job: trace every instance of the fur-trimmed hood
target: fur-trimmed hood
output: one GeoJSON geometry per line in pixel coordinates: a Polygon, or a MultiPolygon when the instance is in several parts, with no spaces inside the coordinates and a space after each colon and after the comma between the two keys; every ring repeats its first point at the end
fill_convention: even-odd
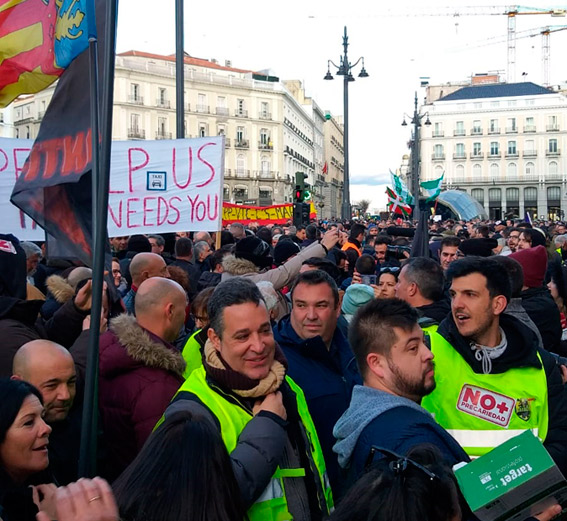
{"type": "Polygon", "coordinates": [[[52,275],[46,279],[46,285],[49,291],[55,299],[59,304],[63,304],[70,300],[74,297],[75,293],[74,289],[65,278],[58,275],[52,275]]]}
{"type": "Polygon", "coordinates": [[[260,269],[252,262],[246,259],[242,258],[237,258],[233,255],[228,255],[223,258],[222,264],[224,271],[234,276],[239,276],[248,274],[253,273],[251,274],[259,273],[260,269]]]}
{"type": "Polygon", "coordinates": [[[186,364],[181,354],[171,345],[139,326],[136,320],[132,315],[122,314],[111,321],[109,331],[101,337],[100,358],[100,364],[101,374],[108,375],[114,373],[126,372],[141,366],[165,370],[181,376],[185,369],[186,364]]]}

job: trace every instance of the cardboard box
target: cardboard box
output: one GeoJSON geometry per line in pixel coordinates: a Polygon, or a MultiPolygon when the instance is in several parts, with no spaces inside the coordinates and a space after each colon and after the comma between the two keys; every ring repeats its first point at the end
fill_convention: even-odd
{"type": "Polygon", "coordinates": [[[473,513],[482,521],[523,521],[555,503],[560,503],[564,508],[560,518],[564,520],[567,504],[567,482],[538,438],[528,430],[502,444],[483,456],[467,464],[455,469],[455,474],[462,492],[473,513]]]}

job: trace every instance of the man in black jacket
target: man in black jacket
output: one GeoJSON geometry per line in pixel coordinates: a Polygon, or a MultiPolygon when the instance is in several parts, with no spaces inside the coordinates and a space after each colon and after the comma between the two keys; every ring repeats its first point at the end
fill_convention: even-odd
{"type": "Polygon", "coordinates": [[[510,282],[504,268],[494,260],[476,257],[468,257],[451,264],[447,274],[451,287],[451,315],[441,322],[436,333],[430,333],[432,350],[435,356],[437,388],[421,404],[435,415],[436,420],[456,438],[470,456],[481,456],[496,446],[528,429],[538,435],[562,472],[567,471],[567,396],[555,358],[547,352],[539,349],[537,339],[533,331],[516,319],[503,313],[511,296],[510,282]]]}

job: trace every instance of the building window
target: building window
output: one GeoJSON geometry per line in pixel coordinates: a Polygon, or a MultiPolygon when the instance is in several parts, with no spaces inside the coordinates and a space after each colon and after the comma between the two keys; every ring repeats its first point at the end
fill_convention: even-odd
{"type": "Polygon", "coordinates": [[[226,185],[224,185],[223,188],[223,200],[225,201],[229,201],[230,199],[230,188],[226,185]]]}
{"type": "Polygon", "coordinates": [[[559,130],[558,123],[558,119],[556,115],[550,115],[552,116],[548,116],[548,125],[547,130],[550,131],[557,131],[559,130]]]}
{"type": "Polygon", "coordinates": [[[465,150],[465,145],[462,143],[457,143],[456,145],[455,154],[455,158],[464,158],[466,157],[465,150]]]}
{"type": "Polygon", "coordinates": [[[208,134],[208,125],[205,123],[200,123],[199,126],[199,137],[206,137],[208,134]]]}
{"type": "Polygon", "coordinates": [[[484,189],[479,188],[475,188],[471,190],[471,194],[472,198],[476,199],[481,205],[484,205],[484,189]]]}
{"type": "Polygon", "coordinates": [[[551,175],[556,175],[558,172],[558,163],[554,161],[551,161],[548,166],[548,173],[551,175]]]}
{"type": "Polygon", "coordinates": [[[525,149],[523,153],[524,155],[525,156],[534,155],[536,154],[535,147],[535,141],[533,140],[526,140],[524,145],[525,149]]]}
{"type": "Polygon", "coordinates": [[[496,163],[492,163],[490,166],[490,174],[492,179],[494,180],[498,178],[499,176],[499,165],[496,163]]]}
{"type": "Polygon", "coordinates": [[[261,159],[261,174],[265,176],[269,175],[271,166],[271,164],[268,157],[263,156],[261,159]]]}
{"type": "Polygon", "coordinates": [[[547,190],[547,198],[548,200],[559,201],[561,198],[561,188],[556,186],[552,186],[554,187],[548,187],[547,190]]]}
{"type": "Polygon", "coordinates": [[[438,165],[435,168],[435,177],[436,179],[440,178],[443,174],[444,173],[444,169],[442,166],[438,165]]]}
{"type": "Polygon", "coordinates": [[[164,138],[166,137],[167,123],[167,118],[162,117],[158,117],[158,138],[164,138]]]}
{"type": "Polygon", "coordinates": [[[207,104],[207,99],[205,94],[199,93],[198,95],[197,108],[197,112],[202,113],[207,113],[209,112],[207,104]]]}
{"type": "Polygon", "coordinates": [[[164,88],[159,88],[159,91],[158,104],[163,107],[166,106],[167,102],[167,90],[164,88]]]}
{"type": "Polygon", "coordinates": [[[475,110],[478,110],[482,109],[482,102],[475,102],[473,105],[473,106],[475,110]]]}
{"type": "Polygon", "coordinates": [[[508,118],[507,121],[507,126],[506,131],[509,133],[517,132],[516,122],[516,118],[508,118]]]}
{"type": "Polygon", "coordinates": [[[238,126],[240,127],[237,127],[236,135],[236,139],[238,143],[243,143],[245,138],[245,130],[243,126],[238,126]]]}
{"type": "Polygon", "coordinates": [[[473,156],[477,156],[481,155],[481,143],[479,142],[475,142],[477,143],[473,143],[473,156]]]}
{"type": "Polygon", "coordinates": [[[557,139],[549,139],[548,146],[548,152],[551,153],[556,153],[558,152],[558,148],[557,139]]]}
{"type": "Polygon", "coordinates": [[[473,177],[475,181],[480,180],[482,176],[482,169],[481,165],[477,163],[473,165],[473,177]]]}
{"type": "Polygon", "coordinates": [[[218,125],[217,128],[217,134],[218,136],[225,135],[226,130],[224,125],[218,125]]]}
{"type": "Polygon", "coordinates": [[[535,187],[528,187],[524,188],[524,200],[527,201],[533,202],[537,202],[537,188],[535,187]]]}
{"type": "Polygon", "coordinates": [[[271,201],[271,194],[272,194],[271,190],[261,189],[259,189],[259,198],[262,199],[270,199],[271,201]]]}
{"type": "Polygon", "coordinates": [[[536,130],[534,117],[526,117],[524,131],[527,132],[535,132],[535,130],[536,130]]]}
{"type": "Polygon", "coordinates": [[[435,122],[434,124],[433,137],[444,137],[443,126],[441,122],[435,122]]]}
{"type": "Polygon", "coordinates": [[[436,144],[434,147],[434,159],[444,159],[444,148],[442,144],[436,144]]]}
{"type": "Polygon", "coordinates": [[[465,135],[464,122],[462,121],[457,121],[456,124],[456,126],[454,134],[456,136],[463,136],[465,135]]]}
{"type": "Polygon", "coordinates": [[[490,105],[491,105],[492,108],[498,108],[500,106],[500,102],[498,101],[492,101],[490,105]]]}
{"type": "Polygon", "coordinates": [[[513,155],[513,156],[517,155],[516,141],[508,141],[508,145],[507,152],[508,155],[513,155]]]}
{"type": "Polygon", "coordinates": [[[233,191],[235,202],[243,203],[242,202],[248,199],[248,189],[246,188],[239,187],[235,187],[233,191]]]}
{"type": "Polygon", "coordinates": [[[489,191],[488,196],[489,202],[500,202],[502,198],[501,193],[501,189],[499,188],[490,188],[489,191]]]}
{"type": "Polygon", "coordinates": [[[246,160],[244,155],[242,154],[238,154],[237,159],[236,169],[236,173],[241,175],[245,173],[246,164],[246,160]]]}
{"type": "Polygon", "coordinates": [[[30,139],[31,135],[30,134],[30,126],[28,125],[26,125],[26,138],[29,139],[30,139]]]}
{"type": "Polygon", "coordinates": [[[138,114],[131,114],[130,119],[131,125],[130,125],[132,130],[135,131],[139,131],[140,125],[140,115],[138,114]]]}
{"type": "Polygon", "coordinates": [[[260,130],[260,144],[264,146],[267,146],[269,143],[269,133],[268,129],[263,128],[261,129],[260,130]]]}
{"type": "Polygon", "coordinates": [[[490,154],[494,156],[500,155],[499,154],[499,143],[497,142],[491,142],[490,145],[490,154]]]}
{"type": "Polygon", "coordinates": [[[473,123],[472,133],[475,134],[482,134],[481,121],[479,120],[474,120],[473,123]]]}
{"type": "Polygon", "coordinates": [[[464,165],[460,164],[462,165],[457,165],[456,169],[455,170],[455,177],[457,182],[463,181],[465,176],[465,170],[464,165]]]}
{"type": "Polygon", "coordinates": [[[519,188],[507,188],[506,191],[506,199],[508,204],[511,202],[518,202],[519,200],[519,188]]]}
{"type": "Polygon", "coordinates": [[[264,119],[269,119],[270,117],[269,104],[268,102],[261,102],[260,111],[260,117],[264,119]]]}
{"type": "Polygon", "coordinates": [[[243,99],[238,99],[237,102],[237,114],[240,115],[244,115],[246,114],[245,105],[245,100],[243,99]]]}
{"type": "Polygon", "coordinates": [[[517,174],[517,167],[516,163],[512,162],[507,165],[507,176],[510,177],[515,177],[517,174]]]}
{"type": "Polygon", "coordinates": [[[535,166],[533,162],[527,162],[525,166],[525,174],[528,176],[535,174],[535,166]]]}
{"type": "Polygon", "coordinates": [[[133,102],[138,102],[141,100],[140,93],[140,88],[139,84],[132,83],[131,85],[130,83],[130,101],[133,102]]]}
{"type": "Polygon", "coordinates": [[[492,119],[490,120],[489,129],[489,133],[499,133],[498,119],[492,119]]]}

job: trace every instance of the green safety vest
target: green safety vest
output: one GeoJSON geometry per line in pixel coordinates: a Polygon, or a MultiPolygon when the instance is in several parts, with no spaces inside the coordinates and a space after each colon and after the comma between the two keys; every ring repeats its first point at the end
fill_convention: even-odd
{"type": "Polygon", "coordinates": [[[199,329],[193,333],[186,342],[182,352],[182,355],[186,363],[186,367],[182,378],[187,379],[195,369],[202,366],[202,358],[201,345],[196,337],[203,329],[199,329]]]}
{"type": "MultiPolygon", "coordinates": [[[[193,371],[177,393],[189,392],[197,396],[218,420],[221,428],[221,435],[229,454],[235,449],[240,434],[246,425],[253,417],[253,413],[243,405],[234,404],[234,396],[230,397],[231,402],[223,396],[223,391],[217,388],[211,388],[207,382],[205,369],[201,367],[193,371]]],[[[288,510],[283,478],[305,477],[306,473],[304,468],[282,468],[278,467],[266,488],[247,513],[249,521],[285,521],[294,519],[288,510]]],[[[328,515],[333,509],[333,502],[332,495],[320,444],[313,422],[309,413],[303,392],[292,379],[286,376],[286,380],[296,396],[298,412],[308,438],[312,465],[312,471],[317,481],[318,503],[324,515],[328,515]]]]}
{"type": "MultiPolygon", "coordinates": [[[[450,433],[472,458],[481,456],[500,444],[529,429],[544,442],[548,431],[548,396],[547,379],[543,365],[538,369],[531,367],[513,368],[501,374],[477,374],[456,350],[439,333],[430,333],[431,347],[434,354],[436,388],[431,394],[423,398],[421,405],[435,416],[436,421],[450,433]]],[[[538,360],[542,361],[538,352],[538,360]]]]}

